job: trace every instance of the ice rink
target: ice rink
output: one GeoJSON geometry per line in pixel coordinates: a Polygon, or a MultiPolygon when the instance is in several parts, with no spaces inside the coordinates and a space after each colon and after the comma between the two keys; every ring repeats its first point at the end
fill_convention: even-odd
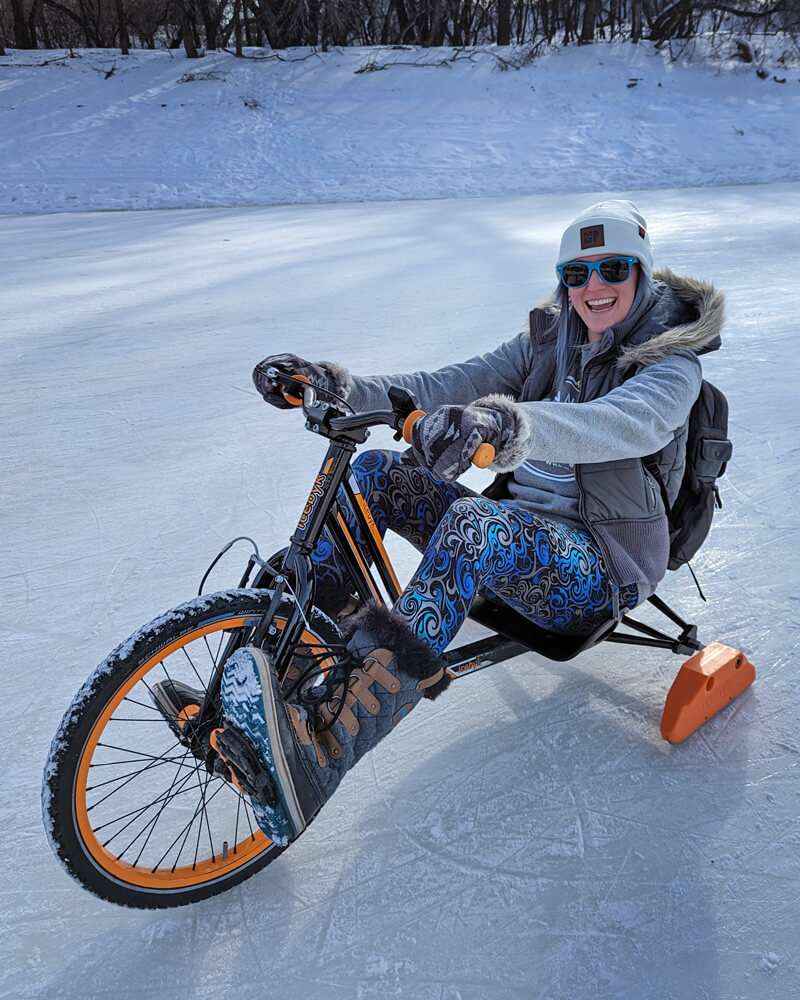
{"type": "MultiPolygon", "coordinates": [[[[325,448],[297,415],[265,407],[251,386],[250,370],[264,355],[284,350],[340,362],[360,374],[431,368],[488,349],[522,329],[529,308],[552,290],[559,233],[593,195],[337,205],[0,217],[2,488],[2,642],[5,755],[1,821],[6,832],[0,989],[8,998],[75,998],[409,1000],[788,1000],[800,992],[800,637],[798,371],[800,324],[800,183],[631,193],[649,221],[657,264],[713,281],[728,297],[723,350],[708,359],[704,372],[729,395],[734,456],[721,486],[724,506],[695,565],[709,603],[701,603],[686,569],[669,576],[659,592],[700,626],[700,637],[743,649],[757,666],[757,684],[684,743],[670,747],[658,734],[664,697],[682,660],[668,653],[604,645],[562,665],[529,654],[459,681],[437,703],[425,704],[353,772],[305,836],[268,869],[227,894],[177,911],[125,911],[96,899],[71,882],[49,850],[38,805],[42,766],[61,715],[92,668],[134,628],[193,595],[209,561],[230,537],[250,533],[266,553],[281,547],[296,521],[325,448]]],[[[234,550],[215,569],[207,590],[236,585],[246,556],[234,550]]],[[[393,544],[398,570],[407,577],[415,563],[412,549],[393,544]]],[[[391,442],[385,431],[372,434],[371,445],[391,442]]]]}

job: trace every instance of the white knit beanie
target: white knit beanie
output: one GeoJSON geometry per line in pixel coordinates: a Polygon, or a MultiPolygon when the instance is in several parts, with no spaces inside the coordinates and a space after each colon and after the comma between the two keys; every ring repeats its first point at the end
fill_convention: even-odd
{"type": "Polygon", "coordinates": [[[653,261],[649,237],[645,220],[634,203],[627,200],[606,200],[590,206],[573,220],[563,234],[557,263],[562,264],[578,258],[606,252],[638,258],[642,268],[648,275],[652,275],[653,261]]]}

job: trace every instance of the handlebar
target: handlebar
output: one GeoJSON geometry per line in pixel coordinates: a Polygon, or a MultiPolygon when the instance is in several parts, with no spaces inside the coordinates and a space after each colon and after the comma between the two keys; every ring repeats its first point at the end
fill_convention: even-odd
{"type": "MultiPolygon", "coordinates": [[[[314,430],[320,430],[315,411],[319,405],[332,412],[325,422],[331,432],[356,431],[379,425],[389,425],[406,443],[411,444],[411,431],[415,422],[425,414],[422,409],[412,408],[416,402],[410,394],[403,393],[404,401],[391,400],[395,404],[393,410],[356,413],[349,415],[333,415],[337,411],[328,403],[319,404],[317,389],[305,375],[285,373],[272,366],[264,372],[272,384],[273,391],[280,392],[284,399],[293,406],[302,406],[314,430]]],[[[486,468],[495,460],[495,447],[485,442],[478,445],[472,460],[475,467],[486,468]]]]}

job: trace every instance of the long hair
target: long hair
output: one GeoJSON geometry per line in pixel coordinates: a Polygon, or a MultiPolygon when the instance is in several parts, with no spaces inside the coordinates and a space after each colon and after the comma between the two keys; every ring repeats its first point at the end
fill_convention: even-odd
{"type": "MultiPolygon", "coordinates": [[[[552,297],[557,309],[550,330],[556,330],[557,337],[556,348],[556,363],[554,391],[560,386],[574,365],[581,347],[586,344],[586,327],[575,309],[571,305],[568,289],[560,281],[552,297]]],[[[637,290],[628,315],[631,316],[640,312],[650,299],[653,289],[653,279],[640,267],[637,290]]]]}

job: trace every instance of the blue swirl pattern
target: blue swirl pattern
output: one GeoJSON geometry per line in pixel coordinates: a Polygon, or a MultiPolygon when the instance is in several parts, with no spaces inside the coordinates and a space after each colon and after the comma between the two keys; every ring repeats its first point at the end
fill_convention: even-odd
{"type": "MultiPolygon", "coordinates": [[[[436,653],[441,653],[458,632],[478,592],[506,604],[534,622],[557,632],[588,633],[611,615],[612,588],[601,553],[589,533],[549,519],[508,502],[490,500],[455,482],[440,482],[408,456],[386,451],[363,452],[352,465],[381,535],[390,527],[423,553],[422,561],[394,608],[436,653]]],[[[319,578],[348,592],[351,584],[336,558],[330,540],[323,537],[312,556],[319,578]]],[[[631,608],[637,603],[636,587],[627,587],[620,592],[620,607],[631,608]]]]}
{"type": "MultiPolygon", "coordinates": [[[[451,503],[460,497],[474,495],[472,491],[456,482],[439,482],[408,453],[376,450],[363,452],[355,458],[351,466],[363,495],[369,506],[379,532],[383,538],[389,527],[407,540],[422,553],[451,503]]],[[[343,606],[355,585],[336,556],[331,539],[324,533],[311,556],[315,569],[318,594],[324,594],[329,604],[343,606]],[[342,595],[338,602],[335,595],[342,595]]],[[[348,523],[358,544],[363,548],[366,542],[345,504],[348,523]]]]}

